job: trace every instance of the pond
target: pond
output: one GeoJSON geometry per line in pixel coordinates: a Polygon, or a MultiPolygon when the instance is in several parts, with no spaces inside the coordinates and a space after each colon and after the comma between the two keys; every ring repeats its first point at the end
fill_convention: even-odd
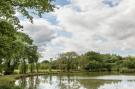
{"type": "Polygon", "coordinates": [[[84,73],[82,74],[73,74],[57,75],[48,75],[36,76],[26,77],[16,80],[15,84],[23,88],[24,89],[135,89],[135,78],[134,74],[120,74],[104,73],[84,73]]]}

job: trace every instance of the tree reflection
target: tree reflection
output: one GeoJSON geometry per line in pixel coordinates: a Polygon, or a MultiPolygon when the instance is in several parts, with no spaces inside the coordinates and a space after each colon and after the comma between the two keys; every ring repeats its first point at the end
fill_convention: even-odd
{"type": "Polygon", "coordinates": [[[27,86],[27,79],[26,78],[22,78],[18,81],[19,85],[20,86],[23,88],[26,88],[27,86]]]}
{"type": "Polygon", "coordinates": [[[135,89],[135,81],[117,81],[108,80],[92,79],[87,78],[89,79],[86,78],[88,77],[68,75],[64,76],[60,75],[55,76],[53,75],[45,75],[43,76],[34,76],[26,78],[22,78],[18,80],[20,81],[18,83],[20,87],[21,85],[22,89],[134,89],[135,89]],[[125,88],[124,87],[125,85],[125,88]]]}

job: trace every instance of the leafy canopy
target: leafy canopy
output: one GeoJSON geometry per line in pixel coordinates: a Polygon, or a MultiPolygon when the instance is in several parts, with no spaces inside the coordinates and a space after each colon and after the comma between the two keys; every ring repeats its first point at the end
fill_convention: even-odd
{"type": "Polygon", "coordinates": [[[8,20],[6,21],[9,22],[13,24],[18,29],[22,27],[19,23],[20,23],[18,17],[16,15],[17,12],[21,13],[24,16],[32,22],[33,17],[29,14],[32,14],[29,12],[31,9],[32,13],[33,13],[41,17],[43,16],[41,15],[45,12],[48,12],[53,11],[54,7],[53,0],[0,0],[0,19],[8,20]]]}

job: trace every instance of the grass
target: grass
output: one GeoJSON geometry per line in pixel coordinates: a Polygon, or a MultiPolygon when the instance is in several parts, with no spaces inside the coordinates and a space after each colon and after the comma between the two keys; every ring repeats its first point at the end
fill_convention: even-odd
{"type": "Polygon", "coordinates": [[[8,85],[7,84],[9,85],[13,83],[16,79],[16,78],[20,76],[18,75],[6,75],[4,76],[0,76],[0,85],[6,85],[4,84],[8,85]]]}

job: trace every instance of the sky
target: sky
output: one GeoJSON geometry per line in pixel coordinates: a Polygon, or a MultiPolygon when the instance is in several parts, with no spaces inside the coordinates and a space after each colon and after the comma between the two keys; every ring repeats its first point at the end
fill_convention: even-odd
{"type": "Polygon", "coordinates": [[[38,45],[39,51],[42,55],[43,56],[41,60],[46,60],[50,58],[54,58],[59,54],[65,52],[74,51],[80,54],[84,53],[88,51],[94,51],[102,53],[106,53],[117,54],[124,56],[133,55],[135,54],[135,6],[135,0],[56,0],[55,5],[60,8],[55,10],[54,12],[46,13],[43,15],[43,19],[36,16],[34,16],[34,23],[32,24],[27,20],[23,17],[20,16],[21,22],[21,23],[24,27],[23,29],[25,33],[29,34],[31,38],[35,39],[34,40],[34,44],[38,45]]]}

